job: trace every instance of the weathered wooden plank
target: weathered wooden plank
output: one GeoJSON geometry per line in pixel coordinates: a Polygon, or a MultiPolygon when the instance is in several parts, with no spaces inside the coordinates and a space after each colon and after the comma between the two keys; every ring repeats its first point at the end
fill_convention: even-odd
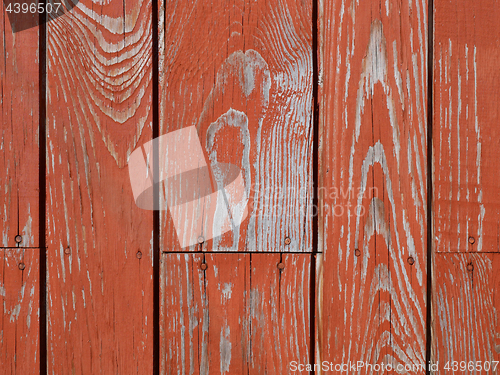
{"type": "MultiPolygon", "coordinates": [[[[423,374],[426,355],[426,271],[427,132],[426,127],[427,93],[427,1],[374,1],[364,2],[329,0],[320,3],[319,13],[320,101],[320,128],[322,148],[320,152],[320,243],[323,249],[324,263],[318,266],[318,274],[324,276],[319,281],[318,294],[323,303],[319,310],[317,358],[337,364],[360,361],[373,365],[416,366],[409,372],[423,374]]],[[[355,373],[371,373],[375,370],[364,367],[355,373]]]]}
{"type": "Polygon", "coordinates": [[[310,275],[310,255],[302,254],[286,255],[272,254],[169,254],[163,255],[161,330],[161,374],[282,374],[289,373],[290,362],[309,363],[310,343],[309,291],[310,275]],[[283,269],[278,268],[279,263],[284,265],[283,269]]]}
{"type": "Polygon", "coordinates": [[[433,133],[434,166],[433,187],[434,259],[433,316],[433,361],[439,361],[442,367],[449,361],[456,361],[460,372],[462,360],[468,365],[465,373],[474,373],[469,366],[470,360],[476,373],[498,373],[475,367],[478,361],[498,361],[500,349],[497,304],[499,259],[497,253],[500,249],[500,189],[495,178],[498,174],[499,142],[498,111],[500,72],[498,68],[500,29],[498,22],[500,15],[500,6],[497,2],[488,0],[480,2],[456,0],[454,1],[435,1],[434,68],[433,90],[434,94],[433,133]],[[461,254],[442,254],[438,253],[465,253],[461,254]]]}
{"type": "Polygon", "coordinates": [[[434,195],[433,199],[435,248],[436,252],[500,252],[500,189],[497,181],[500,152],[500,135],[498,105],[500,98],[498,87],[500,80],[500,72],[498,68],[500,31],[500,5],[492,0],[477,2],[465,0],[442,0],[434,2],[435,16],[434,81],[433,85],[435,109],[433,115],[435,127],[433,134],[434,162],[434,195]]]}
{"type": "Polygon", "coordinates": [[[40,351],[39,330],[39,249],[0,249],[0,298],[1,302],[0,329],[0,374],[39,374],[39,355],[40,351]]]}
{"type": "MultiPolygon", "coordinates": [[[[312,40],[311,1],[287,0],[282,2],[238,0],[229,2],[219,0],[207,2],[200,1],[188,2],[160,1],[160,134],[165,134],[195,124],[207,161],[212,167],[217,163],[231,163],[241,169],[248,198],[248,216],[242,225],[213,240],[205,239],[203,250],[296,251],[311,251],[312,242],[311,231],[312,216],[307,213],[311,206],[312,146],[312,40]],[[290,243],[285,245],[286,237],[290,238],[290,243]]],[[[175,225],[169,212],[165,210],[161,217],[161,242],[163,251],[179,250],[180,246],[176,234],[175,225]]],[[[165,188],[161,197],[163,207],[180,204],[180,192],[165,188]]],[[[224,187],[218,180],[222,174],[214,168],[214,176],[217,183],[212,182],[214,190],[224,187]]],[[[196,250],[196,245],[187,249],[196,250]]]]}
{"type": "Polygon", "coordinates": [[[39,158],[38,143],[39,108],[38,75],[38,27],[14,34],[2,2],[0,18],[0,25],[2,32],[2,37],[0,41],[0,48],[3,52],[3,57],[0,62],[0,98],[1,102],[0,157],[0,210],[1,214],[0,225],[0,247],[13,247],[17,246],[30,247],[38,247],[38,201],[39,158]],[[18,234],[22,236],[19,244],[15,239],[18,234]]]}
{"type": "Polygon", "coordinates": [[[151,3],[146,1],[119,1],[103,2],[86,0],[78,3],[72,11],[47,24],[47,283],[48,369],[50,373],[97,374],[128,374],[132,373],[151,374],[153,366],[153,310],[152,247],[153,218],[151,212],[139,209],[134,202],[126,166],[128,157],[137,145],[152,140],[151,114],[151,50],[152,46],[151,3]]]}
{"type": "Polygon", "coordinates": [[[497,374],[500,370],[499,362],[494,365],[493,361],[500,361],[500,330],[498,313],[500,308],[498,297],[500,290],[500,276],[498,272],[500,265],[500,254],[436,254],[434,258],[434,267],[433,322],[432,342],[433,346],[433,363],[439,363],[440,372],[444,372],[446,365],[450,367],[448,372],[452,372],[454,365],[458,366],[456,373],[479,374],[497,374]],[[473,368],[469,368],[471,360],[473,368]],[[462,371],[465,363],[466,371],[462,371]]]}
{"type": "MultiPolygon", "coordinates": [[[[38,181],[39,177],[38,166],[39,99],[38,84],[38,27],[14,34],[2,2],[2,11],[0,17],[0,26],[2,33],[0,48],[3,52],[3,57],[0,61],[1,110],[0,151],[0,209],[2,213],[0,221],[0,247],[31,247],[38,246],[38,223],[39,219],[38,202],[38,181]]],[[[0,296],[2,303],[0,318],[0,374],[35,374],[39,372],[39,271],[38,264],[40,250],[0,249],[0,296]]]]}

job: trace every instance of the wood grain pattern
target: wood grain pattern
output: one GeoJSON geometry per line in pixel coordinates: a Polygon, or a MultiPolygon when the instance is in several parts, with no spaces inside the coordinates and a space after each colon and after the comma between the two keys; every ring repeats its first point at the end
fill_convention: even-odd
{"type": "MultiPolygon", "coordinates": [[[[320,243],[324,251],[324,263],[317,273],[324,276],[319,282],[318,295],[323,297],[320,309],[318,358],[340,364],[350,361],[363,361],[372,364],[424,366],[426,353],[426,272],[427,131],[426,127],[427,93],[427,2],[374,1],[364,2],[329,0],[319,4],[320,106],[321,149],[320,158],[320,243]]],[[[416,367],[410,373],[425,373],[422,367],[416,367]]],[[[355,373],[372,373],[364,368],[355,373]]]]}
{"type": "Polygon", "coordinates": [[[38,135],[39,109],[38,64],[38,27],[14,34],[2,3],[1,7],[0,24],[2,35],[0,42],[0,48],[3,52],[3,57],[0,61],[0,98],[1,102],[0,155],[0,247],[13,247],[17,246],[30,247],[38,247],[38,223],[39,217],[38,204],[39,200],[38,183],[39,178],[38,169],[39,164],[38,135]],[[19,233],[22,237],[22,242],[18,245],[14,239],[19,233]]]}
{"type": "MultiPolygon", "coordinates": [[[[195,124],[209,163],[231,163],[242,169],[249,198],[249,215],[242,225],[218,238],[204,242],[203,250],[226,251],[311,251],[312,242],[311,231],[312,216],[307,211],[311,209],[312,143],[312,30],[310,1],[288,0],[282,2],[237,0],[230,0],[184,2],[160,1],[160,135],[195,124]],[[285,248],[284,241],[287,236],[292,242],[285,248]]],[[[161,241],[163,251],[179,250],[179,245],[170,215],[167,209],[161,217],[161,241]]],[[[178,196],[165,190],[161,196],[162,206],[166,208],[165,198],[172,205],[177,204],[178,196]]]]}
{"type": "MultiPolygon", "coordinates": [[[[433,297],[433,362],[439,362],[442,371],[448,361],[466,362],[473,361],[475,367],[477,361],[481,361],[483,366],[485,361],[500,361],[500,327],[499,322],[500,296],[500,276],[498,272],[500,265],[500,256],[496,254],[436,254],[434,258],[434,267],[435,281],[433,297]]],[[[500,374],[500,367],[493,371],[494,364],[490,363],[492,370],[485,368],[474,371],[470,370],[458,372],[464,374],[500,374]]]]}
{"type": "Polygon", "coordinates": [[[0,315],[0,374],[38,374],[40,349],[39,342],[39,249],[20,250],[19,247],[38,247],[39,225],[38,153],[39,112],[38,71],[38,27],[15,34],[2,4],[0,18],[0,26],[2,33],[0,48],[3,52],[3,56],[0,60],[0,98],[1,102],[0,155],[0,247],[18,247],[17,249],[0,249],[0,299],[2,303],[0,315]],[[18,234],[22,236],[21,242],[17,243],[15,239],[18,234]],[[24,271],[19,268],[20,263],[24,264],[24,271]]]}
{"type": "Polygon", "coordinates": [[[500,26],[498,22],[500,15],[500,4],[491,0],[478,2],[463,0],[435,1],[434,98],[435,108],[433,116],[436,130],[433,135],[434,161],[434,239],[436,252],[500,252],[500,190],[497,179],[500,154],[500,136],[498,103],[500,99],[498,88],[500,81],[498,63],[500,56],[500,26]],[[469,236],[475,239],[472,245],[469,241],[469,236]]]}
{"type": "Polygon", "coordinates": [[[151,140],[151,63],[151,3],[146,1],[115,1],[105,2],[79,1],[73,10],[47,24],[47,267],[48,371],[57,374],[151,374],[153,366],[153,347],[152,213],[138,208],[134,202],[126,166],[128,156],[137,145],[151,140]]]}
{"type": "Polygon", "coordinates": [[[310,340],[309,333],[309,311],[310,255],[301,254],[175,254],[164,254],[161,290],[163,296],[161,329],[162,335],[161,374],[289,374],[289,362],[309,363],[310,340]],[[281,272],[277,266],[280,261],[286,266],[281,272]],[[201,267],[203,263],[207,265],[205,271],[201,267]]]}
{"type": "Polygon", "coordinates": [[[39,249],[19,249],[0,249],[0,299],[1,303],[0,326],[0,374],[39,374],[39,355],[40,351],[39,334],[39,249]]]}
{"type": "MultiPolygon", "coordinates": [[[[485,361],[500,360],[499,328],[498,324],[499,260],[497,253],[500,249],[500,190],[497,183],[500,137],[498,125],[499,115],[498,109],[500,74],[498,67],[500,30],[498,23],[500,15],[500,4],[490,0],[478,2],[455,0],[434,2],[435,24],[434,75],[433,90],[434,94],[433,171],[433,214],[434,278],[436,284],[433,289],[433,360],[443,363],[450,361],[485,361]]],[[[496,371],[476,371],[476,373],[500,373],[496,371]]],[[[465,373],[475,373],[469,369],[465,373]]]]}

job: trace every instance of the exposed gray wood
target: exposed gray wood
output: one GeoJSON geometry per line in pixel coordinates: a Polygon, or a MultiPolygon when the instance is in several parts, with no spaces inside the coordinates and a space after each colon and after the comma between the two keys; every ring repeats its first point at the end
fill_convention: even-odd
{"type": "Polygon", "coordinates": [[[39,249],[0,249],[0,299],[1,303],[0,312],[0,374],[17,374],[22,375],[39,373],[39,359],[40,353],[39,328],[39,249]]]}
{"type": "Polygon", "coordinates": [[[489,361],[492,369],[496,365],[491,361],[500,361],[500,335],[499,314],[500,302],[498,296],[500,292],[500,276],[498,272],[500,265],[500,254],[436,254],[434,260],[435,283],[433,297],[433,362],[439,362],[442,372],[447,362],[453,367],[453,361],[458,361],[458,367],[463,360],[468,366],[472,360],[474,372],[467,368],[466,374],[500,373],[500,363],[497,363],[497,371],[486,371],[484,367],[485,361],[489,361]],[[479,361],[482,368],[475,368],[479,361]]]}
{"type": "MultiPolygon", "coordinates": [[[[319,74],[320,114],[320,245],[323,252],[323,264],[318,266],[318,293],[319,305],[317,358],[337,364],[360,361],[375,365],[424,365],[426,360],[427,190],[427,8],[427,1],[370,1],[366,2],[327,0],[319,3],[319,47],[320,70],[319,74]]],[[[414,373],[425,374],[423,367],[414,373]]],[[[360,373],[372,373],[365,368],[360,373]]]]}
{"type": "MultiPolygon", "coordinates": [[[[207,2],[183,2],[161,1],[159,14],[160,26],[160,134],[164,135],[181,128],[196,125],[201,143],[209,163],[232,163],[243,171],[248,199],[248,217],[241,226],[212,240],[206,239],[202,249],[215,251],[236,250],[263,251],[310,251],[312,244],[311,232],[312,216],[308,213],[311,208],[312,158],[312,26],[310,1],[288,0],[282,2],[237,0],[229,2],[218,0],[207,2]],[[284,245],[285,237],[291,238],[290,244],[284,245]]],[[[162,251],[179,250],[180,246],[170,213],[167,209],[161,216],[162,251]]],[[[181,193],[168,191],[162,197],[162,207],[177,205],[181,193]]],[[[186,249],[194,251],[199,250],[197,245],[186,249]]]]}
{"type": "Polygon", "coordinates": [[[134,149],[152,139],[151,109],[152,49],[151,1],[102,1],[82,0],[72,11],[47,23],[47,278],[47,358],[49,374],[151,374],[153,370],[153,293],[152,260],[153,214],[136,206],[132,192],[127,167],[128,156],[134,149]]]}
{"type": "Polygon", "coordinates": [[[309,313],[310,291],[310,254],[283,254],[281,261],[285,268],[279,269],[280,254],[164,254],[161,286],[163,298],[162,307],[161,372],[168,374],[174,373],[199,374],[289,374],[289,362],[310,363],[310,318],[309,313]]]}
{"type": "Polygon", "coordinates": [[[38,239],[39,231],[39,213],[38,209],[39,195],[38,183],[39,177],[38,149],[39,121],[38,52],[38,26],[15,34],[11,30],[10,22],[2,6],[0,17],[0,25],[2,36],[0,40],[0,50],[4,52],[0,62],[0,125],[0,247],[35,247],[39,245],[38,239]],[[15,239],[18,234],[23,236],[18,244],[15,239]]]}

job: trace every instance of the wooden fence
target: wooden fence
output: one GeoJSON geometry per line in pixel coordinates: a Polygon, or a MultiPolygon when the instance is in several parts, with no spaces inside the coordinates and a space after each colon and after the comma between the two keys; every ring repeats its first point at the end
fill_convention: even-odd
{"type": "MultiPolygon", "coordinates": [[[[434,373],[495,374],[500,355],[499,293],[500,265],[500,2],[492,0],[376,1],[298,0],[81,1],[59,18],[43,13],[33,27],[13,31],[11,0],[3,0],[1,49],[0,232],[0,374],[235,374],[434,373]],[[209,163],[232,163],[242,171],[248,193],[248,217],[239,226],[221,236],[181,249],[170,210],[150,211],[136,206],[127,167],[131,152],[151,140],[194,124],[209,163]]],[[[181,193],[158,190],[161,208],[181,193]]]]}

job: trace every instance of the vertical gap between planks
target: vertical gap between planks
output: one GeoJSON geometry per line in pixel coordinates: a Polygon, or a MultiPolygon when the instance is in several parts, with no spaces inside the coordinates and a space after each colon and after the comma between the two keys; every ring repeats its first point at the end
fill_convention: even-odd
{"type": "MultiPolygon", "coordinates": [[[[154,206],[157,210],[153,210],[153,308],[153,375],[160,375],[160,213],[159,184],[155,182],[159,181],[159,156],[158,143],[153,142],[153,192],[154,206]]],[[[153,111],[152,115],[153,139],[159,138],[159,61],[158,18],[158,0],[153,0],[152,5],[152,89],[152,105],[153,111]]]]}
{"type": "Polygon", "coordinates": [[[434,30],[433,23],[433,0],[428,0],[428,46],[427,69],[428,80],[427,95],[427,278],[426,301],[426,374],[430,375],[430,370],[429,365],[431,360],[432,340],[432,259],[433,254],[432,250],[432,199],[433,195],[432,172],[432,156],[433,116],[433,34],[434,30]]]}
{"type": "MultiPolygon", "coordinates": [[[[46,79],[47,75],[46,68],[46,14],[43,12],[39,14],[39,120],[39,221],[39,319],[40,355],[40,374],[47,374],[47,325],[46,282],[46,268],[47,263],[46,248],[46,79]]],[[[45,6],[46,0],[39,0],[39,2],[45,6]]]]}
{"type": "MultiPolygon", "coordinates": [[[[319,219],[320,209],[318,204],[319,200],[319,188],[318,184],[319,180],[319,109],[318,86],[319,71],[318,58],[318,0],[312,0],[312,49],[313,79],[312,118],[313,124],[312,128],[313,134],[313,142],[312,146],[313,160],[313,187],[312,212],[313,216],[312,221],[312,250],[310,266],[310,311],[309,315],[310,325],[310,363],[315,363],[316,353],[316,255],[318,251],[319,235],[319,219]]],[[[315,374],[314,366],[312,366],[311,375],[315,374]]]]}

